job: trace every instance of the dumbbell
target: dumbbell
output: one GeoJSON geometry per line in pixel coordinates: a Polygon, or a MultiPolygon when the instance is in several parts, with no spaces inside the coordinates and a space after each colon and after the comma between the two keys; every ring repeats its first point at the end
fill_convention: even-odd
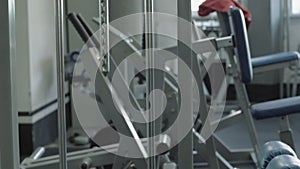
{"type": "MultiPolygon", "coordinates": [[[[270,169],[274,169],[269,167],[269,165],[273,160],[271,167],[273,167],[277,164],[279,165],[276,166],[281,166],[278,163],[285,163],[281,165],[287,166],[289,165],[288,162],[296,161],[294,160],[297,159],[298,161],[296,154],[292,148],[286,144],[282,142],[278,141],[272,141],[264,144],[261,149],[258,158],[258,164],[261,169],[270,169]],[[284,160],[282,159],[291,160],[284,162],[280,160],[284,160]],[[278,157],[280,156],[285,156],[283,157],[278,157]]],[[[294,164],[295,163],[291,163],[290,165],[294,164]]]]}
{"type": "Polygon", "coordinates": [[[269,163],[266,169],[300,169],[300,160],[294,156],[288,155],[281,155],[279,156],[278,156],[272,159],[269,163]]]}

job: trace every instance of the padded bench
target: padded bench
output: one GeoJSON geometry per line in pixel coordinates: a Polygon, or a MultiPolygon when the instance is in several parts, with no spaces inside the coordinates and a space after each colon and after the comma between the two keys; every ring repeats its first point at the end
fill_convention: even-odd
{"type": "Polygon", "coordinates": [[[294,51],[295,52],[284,52],[276,54],[274,54],[263,56],[258,57],[251,59],[253,69],[254,68],[261,67],[270,65],[275,64],[283,63],[286,62],[290,62],[300,60],[300,55],[299,53],[294,51]]]}
{"type": "Polygon", "coordinates": [[[274,117],[278,117],[296,113],[300,113],[300,96],[296,97],[294,97],[277,100],[264,102],[262,103],[254,104],[251,106],[251,110],[253,118],[258,119],[264,119],[274,117]]]}

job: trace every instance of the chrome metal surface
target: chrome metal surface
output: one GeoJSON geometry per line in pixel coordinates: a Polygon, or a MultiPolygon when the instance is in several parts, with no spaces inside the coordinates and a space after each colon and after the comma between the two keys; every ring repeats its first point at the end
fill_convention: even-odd
{"type": "MultiPolygon", "coordinates": [[[[153,29],[154,31],[153,24],[154,20],[153,16],[154,10],[154,1],[152,0],[146,0],[144,9],[145,13],[145,48],[146,68],[150,68],[154,67],[155,61],[153,47],[154,49],[154,42],[153,29]]],[[[147,95],[146,106],[147,110],[151,110],[149,109],[155,110],[155,104],[151,105],[149,104],[151,103],[155,103],[155,98],[150,99],[149,95],[155,88],[155,73],[153,69],[152,70],[148,69],[147,74],[146,72],[147,88],[147,95]]],[[[156,128],[155,123],[149,123],[148,127],[147,128],[148,132],[147,133],[149,138],[155,135],[156,135],[156,128]]],[[[150,155],[154,155],[156,150],[155,144],[155,140],[151,138],[149,141],[148,150],[150,155]]],[[[156,167],[156,158],[154,157],[150,157],[148,163],[148,169],[155,169],[156,167]]],[[[154,120],[155,118],[155,112],[154,111],[150,112],[148,118],[151,122],[153,118],[154,120]]]]}
{"type": "MultiPolygon", "coordinates": [[[[178,22],[178,40],[178,55],[191,69],[192,67],[192,53],[191,49],[192,45],[192,29],[191,16],[192,16],[191,9],[191,0],[181,0],[177,2],[177,13],[178,17],[187,21],[191,23],[191,24],[185,24],[182,22],[178,22]],[[184,41],[187,44],[183,44],[184,41]]],[[[193,164],[193,133],[191,130],[187,135],[181,142],[178,146],[178,168],[183,169],[191,169],[194,167],[193,164]]],[[[193,94],[192,87],[193,89],[192,82],[192,78],[190,82],[184,80],[187,75],[187,72],[185,72],[183,67],[179,63],[178,68],[178,83],[183,85],[181,87],[185,89],[189,89],[184,95],[188,96],[186,102],[192,103],[189,105],[184,105],[185,112],[185,116],[180,119],[188,124],[193,124],[192,100],[193,94]]]]}
{"type": "MultiPolygon", "coordinates": [[[[91,165],[99,167],[113,164],[114,158],[116,153],[118,152],[119,144],[111,144],[113,145],[108,145],[100,148],[96,147],[89,149],[72,152],[67,153],[69,168],[79,168],[83,162],[88,159],[88,161],[92,162],[91,165]]],[[[21,168],[24,169],[42,169],[40,168],[47,169],[55,169],[59,167],[60,159],[59,155],[54,155],[52,156],[44,157],[34,160],[33,160],[29,158],[25,159],[21,164],[21,168]]],[[[143,146],[147,146],[147,139],[143,139],[142,138],[141,143],[143,146]]]]}
{"type": "Polygon", "coordinates": [[[0,18],[1,22],[0,35],[0,45],[1,55],[0,76],[1,80],[0,87],[0,106],[1,110],[0,117],[0,169],[19,169],[19,154],[18,123],[17,116],[18,116],[16,104],[16,91],[15,82],[16,78],[15,74],[16,60],[16,42],[15,35],[16,37],[15,28],[15,0],[2,0],[0,3],[0,18]]]}
{"type": "Polygon", "coordinates": [[[46,150],[45,147],[39,147],[39,149],[38,147],[30,157],[32,160],[36,160],[42,157],[44,154],[46,150]]]}
{"type": "Polygon", "coordinates": [[[66,169],[68,168],[67,163],[67,135],[66,124],[65,103],[65,96],[64,85],[65,81],[64,64],[64,1],[62,0],[56,0],[55,6],[56,12],[55,10],[56,18],[56,42],[57,72],[57,92],[58,100],[58,119],[59,147],[60,165],[60,169],[66,169]]]}

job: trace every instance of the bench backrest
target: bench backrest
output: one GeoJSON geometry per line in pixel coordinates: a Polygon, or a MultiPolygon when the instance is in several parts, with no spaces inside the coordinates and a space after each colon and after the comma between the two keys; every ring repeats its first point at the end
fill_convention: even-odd
{"type": "Polygon", "coordinates": [[[241,10],[237,7],[230,7],[229,11],[230,12],[226,13],[219,12],[218,15],[223,35],[224,36],[234,35],[235,53],[235,55],[238,57],[239,65],[241,73],[241,81],[244,83],[249,83],[252,81],[253,77],[253,73],[251,61],[251,57],[249,44],[246,26],[244,16],[241,10]]]}

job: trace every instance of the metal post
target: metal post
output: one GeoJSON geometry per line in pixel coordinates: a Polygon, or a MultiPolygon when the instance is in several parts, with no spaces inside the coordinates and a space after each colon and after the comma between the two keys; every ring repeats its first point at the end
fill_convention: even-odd
{"type": "MultiPolygon", "coordinates": [[[[199,108],[200,115],[200,119],[203,123],[208,117],[209,119],[208,104],[206,98],[206,97],[203,86],[204,83],[203,82],[202,74],[204,74],[204,71],[199,70],[202,68],[199,65],[197,58],[197,56],[193,56],[193,73],[199,76],[196,76],[196,82],[199,89],[200,103],[200,110],[199,108]]],[[[206,152],[205,152],[207,159],[208,164],[210,168],[219,169],[220,167],[219,162],[217,156],[214,138],[214,136],[212,136],[207,140],[205,142],[205,146],[206,152]]],[[[200,146],[196,144],[200,144],[199,141],[194,142],[194,147],[200,146]]],[[[204,152],[200,150],[199,153],[200,153],[204,152]]]]}
{"type": "MultiPolygon", "coordinates": [[[[154,70],[149,68],[153,68],[155,63],[154,58],[154,53],[153,49],[154,47],[153,26],[153,22],[154,4],[153,0],[146,0],[145,7],[145,46],[146,52],[145,50],[146,60],[146,68],[148,68],[146,79],[148,84],[147,87],[147,92],[148,98],[146,103],[147,107],[147,110],[150,110],[152,106],[152,110],[156,111],[155,110],[155,105],[151,105],[150,106],[150,102],[155,103],[154,97],[151,101],[149,95],[149,93],[155,89],[155,74],[154,70]]],[[[155,140],[151,138],[152,139],[149,139],[148,147],[149,155],[154,155],[155,153],[155,140]]],[[[150,122],[148,126],[148,137],[150,137],[156,135],[155,124],[150,122]]],[[[148,169],[155,169],[156,167],[156,161],[155,157],[150,157],[148,163],[148,169]]],[[[148,118],[151,122],[155,117],[155,112],[149,112],[149,116],[148,118]]]]}
{"type": "Polygon", "coordinates": [[[289,117],[290,116],[283,116],[285,117],[281,117],[280,122],[280,127],[279,134],[280,140],[286,143],[294,149],[295,149],[295,146],[293,136],[293,132],[290,126],[289,117]]]}
{"type": "Polygon", "coordinates": [[[280,4],[281,8],[281,14],[282,12],[281,18],[281,22],[282,26],[281,28],[283,32],[282,37],[282,38],[283,44],[282,42],[283,51],[289,51],[290,46],[289,48],[290,42],[289,43],[290,35],[289,31],[290,27],[290,7],[291,1],[287,0],[282,0],[280,4]]]}
{"type": "Polygon", "coordinates": [[[286,46],[287,44],[286,50],[289,51],[290,51],[290,20],[291,2],[290,0],[285,0],[286,5],[285,6],[286,10],[285,8],[286,15],[285,13],[286,19],[286,46]]]}
{"type": "MultiPolygon", "coordinates": [[[[192,70],[192,51],[188,46],[192,46],[192,39],[191,32],[192,34],[191,12],[191,0],[177,0],[177,7],[178,17],[186,20],[191,23],[191,24],[185,24],[179,21],[178,26],[178,39],[178,55],[192,70]],[[185,45],[182,41],[189,43],[185,45]]],[[[178,146],[178,163],[179,169],[193,169],[193,134],[191,130],[187,135],[181,142],[178,146]]],[[[189,98],[185,101],[191,103],[190,105],[180,105],[184,107],[186,113],[182,120],[189,124],[193,124],[192,99],[193,94],[192,91],[192,78],[189,82],[184,80],[187,74],[182,67],[184,65],[178,64],[178,81],[183,85],[182,88],[189,89],[188,92],[182,93],[182,95],[186,95],[186,98],[189,98]]]]}
{"type": "Polygon", "coordinates": [[[58,113],[59,145],[60,165],[60,169],[67,169],[67,143],[66,124],[65,103],[65,99],[64,82],[65,78],[64,69],[64,19],[64,1],[62,0],[56,0],[55,8],[56,10],[56,46],[57,68],[57,85],[58,107],[58,113]]]}
{"type": "Polygon", "coordinates": [[[18,116],[16,106],[16,99],[15,95],[16,90],[15,83],[16,50],[15,29],[15,0],[0,0],[0,21],[1,19],[0,38],[1,62],[0,71],[0,77],[1,81],[0,86],[0,106],[1,110],[0,117],[0,169],[19,169],[19,153],[18,122],[17,120],[18,116]]]}
{"type": "Polygon", "coordinates": [[[299,64],[297,61],[294,72],[295,73],[293,81],[292,94],[292,96],[297,96],[298,86],[298,78],[299,80],[298,73],[300,69],[299,64]]]}

